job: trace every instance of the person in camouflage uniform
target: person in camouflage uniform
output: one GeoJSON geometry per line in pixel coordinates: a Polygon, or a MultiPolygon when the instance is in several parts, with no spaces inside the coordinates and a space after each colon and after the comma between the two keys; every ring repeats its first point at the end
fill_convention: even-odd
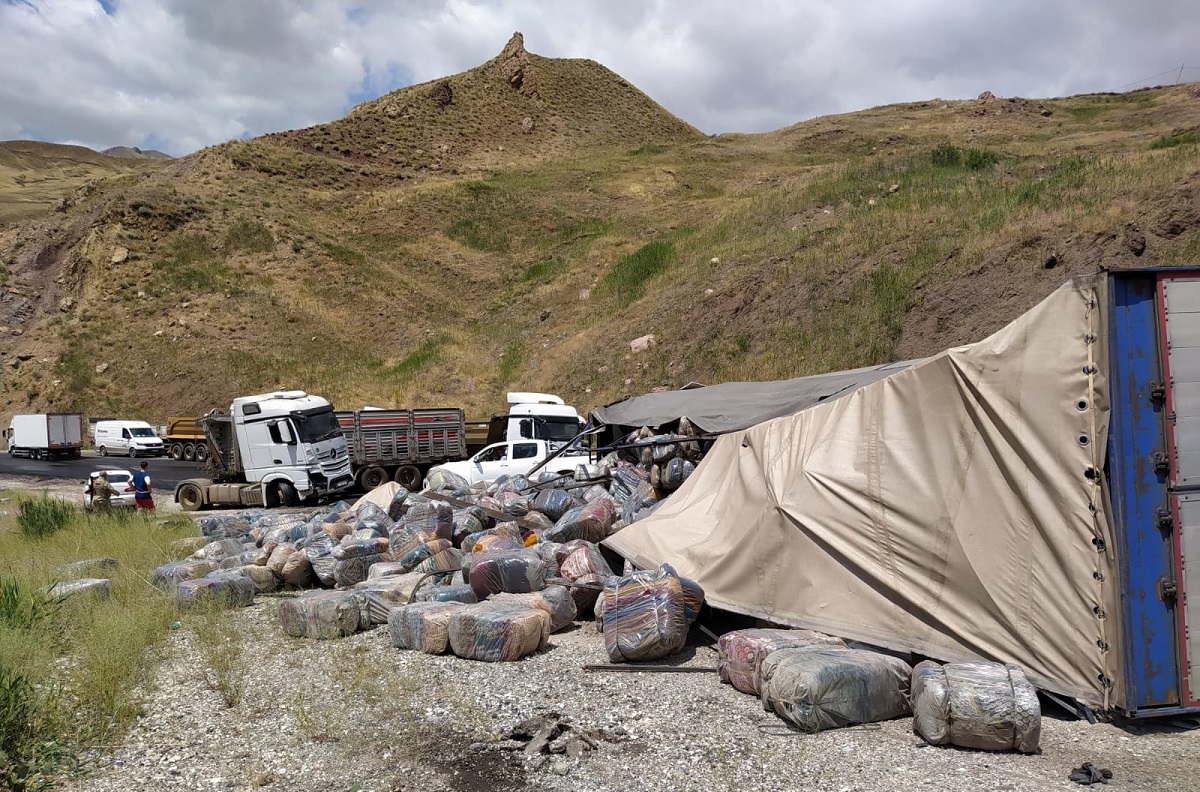
{"type": "Polygon", "coordinates": [[[115,491],[111,484],[108,481],[106,472],[100,472],[93,481],[92,488],[92,504],[94,509],[103,513],[111,513],[111,498],[115,491]]]}

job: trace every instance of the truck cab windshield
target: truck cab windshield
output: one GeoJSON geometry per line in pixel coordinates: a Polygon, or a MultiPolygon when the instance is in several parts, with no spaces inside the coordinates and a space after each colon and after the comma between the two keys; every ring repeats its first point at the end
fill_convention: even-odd
{"type": "Polygon", "coordinates": [[[311,443],[329,439],[341,435],[341,429],[332,409],[323,409],[312,412],[292,414],[295,423],[299,440],[307,443],[311,443]]]}
{"type": "Polygon", "coordinates": [[[561,418],[535,418],[535,438],[555,442],[567,442],[574,438],[579,432],[581,427],[576,419],[568,417],[561,418]]]}
{"type": "Polygon", "coordinates": [[[151,428],[147,427],[134,427],[129,429],[129,431],[132,437],[155,437],[157,436],[151,428]]]}

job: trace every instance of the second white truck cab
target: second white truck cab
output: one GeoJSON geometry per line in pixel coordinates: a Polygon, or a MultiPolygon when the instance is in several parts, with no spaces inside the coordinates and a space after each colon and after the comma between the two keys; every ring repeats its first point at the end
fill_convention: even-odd
{"type": "MultiPolygon", "coordinates": [[[[538,439],[518,439],[489,445],[469,459],[435,466],[433,470],[439,469],[454,473],[471,483],[492,481],[503,475],[511,476],[528,474],[531,470],[559,448],[561,445],[538,439]]],[[[568,451],[555,458],[545,469],[558,474],[570,474],[581,461],[587,462],[586,452],[568,451]]]]}
{"type": "Polygon", "coordinates": [[[134,457],[143,456],[163,456],[166,452],[166,447],[152,425],[144,421],[130,420],[104,420],[96,422],[93,431],[93,443],[101,456],[113,455],[134,457]]]}

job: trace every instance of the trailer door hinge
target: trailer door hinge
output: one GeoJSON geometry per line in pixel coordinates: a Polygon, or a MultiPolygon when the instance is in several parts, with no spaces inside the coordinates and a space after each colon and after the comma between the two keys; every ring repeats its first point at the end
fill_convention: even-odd
{"type": "Polygon", "coordinates": [[[1172,533],[1174,529],[1174,520],[1172,512],[1169,508],[1160,506],[1155,509],[1155,520],[1156,526],[1160,532],[1167,533],[1172,533]]]}
{"type": "Polygon", "coordinates": [[[1166,389],[1165,384],[1152,380],[1149,384],[1149,395],[1151,403],[1155,406],[1160,406],[1165,403],[1166,395],[1166,389]]]}
{"type": "Polygon", "coordinates": [[[1151,458],[1153,469],[1156,475],[1165,476],[1169,475],[1170,471],[1170,465],[1168,456],[1160,451],[1154,453],[1151,458]]]}
{"type": "Polygon", "coordinates": [[[1158,579],[1157,584],[1157,590],[1158,598],[1165,603],[1173,603],[1177,600],[1178,592],[1177,585],[1175,581],[1163,576],[1158,579]]]}

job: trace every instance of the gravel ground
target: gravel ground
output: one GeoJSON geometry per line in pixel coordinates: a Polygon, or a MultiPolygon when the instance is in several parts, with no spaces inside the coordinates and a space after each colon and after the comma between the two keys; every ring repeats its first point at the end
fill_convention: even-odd
{"type": "MultiPolygon", "coordinates": [[[[186,613],[157,660],[157,689],[146,691],[143,712],[123,741],[98,757],[88,776],[62,780],[66,790],[277,790],[281,792],[394,790],[480,792],[535,788],[576,792],[809,789],[842,792],[906,789],[950,791],[971,788],[1019,791],[1080,789],[1065,776],[1085,760],[1113,770],[1112,789],[1200,791],[1200,731],[1178,731],[1165,726],[1088,724],[1051,711],[1043,717],[1040,755],[1000,754],[926,746],[913,734],[911,718],[812,734],[796,734],[749,696],[719,682],[716,673],[585,672],[583,663],[607,663],[602,637],[588,621],[552,636],[547,650],[517,662],[492,664],[393,649],[387,627],[330,642],[290,638],[278,627],[278,598],[259,596],[254,605],[232,614],[231,640],[240,645],[240,657],[218,677],[186,613]],[[518,721],[551,713],[598,738],[598,748],[575,758],[562,754],[528,756],[507,736],[518,721]],[[227,707],[220,686],[242,691],[236,705],[227,707]]],[[[77,499],[75,484],[5,478],[0,487],[23,487],[77,499]]],[[[674,663],[695,667],[715,667],[715,646],[693,642],[674,663]]]]}

